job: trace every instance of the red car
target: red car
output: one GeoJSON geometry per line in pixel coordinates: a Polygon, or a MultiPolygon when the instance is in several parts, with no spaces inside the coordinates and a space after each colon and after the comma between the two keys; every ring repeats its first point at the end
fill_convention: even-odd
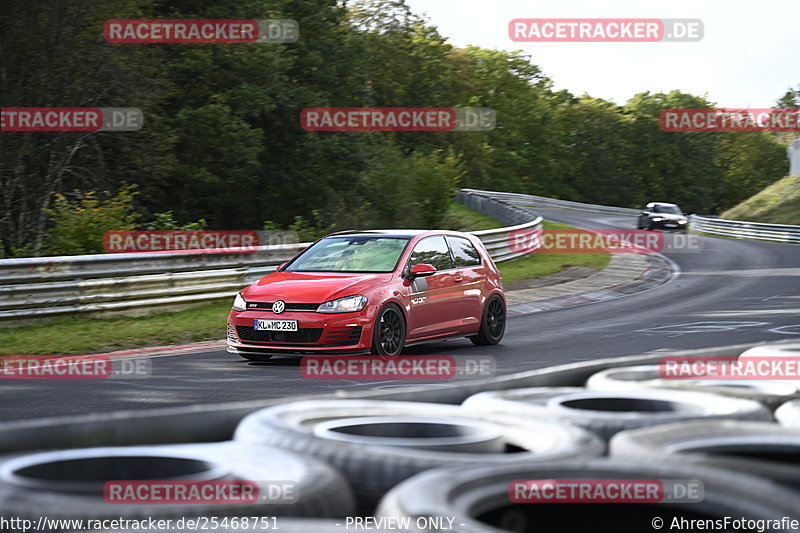
{"type": "Polygon", "coordinates": [[[335,233],[317,241],[277,270],[249,286],[236,296],[227,326],[228,351],[252,360],[264,360],[275,354],[334,353],[371,353],[381,355],[399,355],[406,345],[445,337],[466,336],[479,345],[498,344],[505,330],[506,308],[500,273],[480,240],[473,235],[451,231],[377,230],[335,233]]]}

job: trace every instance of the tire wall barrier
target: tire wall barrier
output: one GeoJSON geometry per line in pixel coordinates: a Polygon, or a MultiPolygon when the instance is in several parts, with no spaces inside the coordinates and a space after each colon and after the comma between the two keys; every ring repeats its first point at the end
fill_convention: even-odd
{"type": "MultiPolygon", "coordinates": [[[[0,423],[0,454],[32,450],[98,446],[220,441],[230,439],[239,421],[247,415],[259,409],[288,401],[279,399],[259,401],[238,402],[122,412],[33,419],[0,423]]],[[[450,404],[459,404],[474,394],[487,391],[532,387],[581,387],[593,375],[605,369],[624,366],[656,364],[665,353],[658,353],[602,359],[556,366],[487,379],[475,380],[434,388],[413,386],[399,391],[335,392],[330,394],[299,396],[291,400],[338,398],[428,402],[450,404]]],[[[675,356],[736,356],[756,344],[740,345],[668,353],[675,356]]]]}
{"type": "MultiPolygon", "coordinates": [[[[797,458],[800,447],[800,430],[776,423],[771,409],[753,400],[710,393],[661,389],[615,392],[594,391],[584,388],[588,379],[607,369],[657,363],[662,357],[709,357],[797,350],[800,345],[788,342],[765,345],[744,345],[666,353],[660,352],[575,363],[439,388],[411,387],[405,390],[329,394],[299,398],[0,423],[0,513],[26,517],[47,506],[49,515],[62,517],[163,516],[237,515],[294,516],[313,519],[361,516],[424,517],[414,524],[436,524],[423,518],[449,516],[470,526],[469,532],[489,533],[523,521],[545,519],[566,506],[516,506],[509,501],[509,480],[530,478],[631,479],[693,479],[703,483],[704,499],[690,505],[668,503],[640,510],[669,517],[688,511],[708,519],[733,514],[750,519],[796,518],[800,507],[797,458]],[[109,477],[125,480],[131,461],[146,462],[151,476],[180,479],[182,472],[205,479],[288,479],[306,488],[294,507],[243,509],[128,506],[118,509],[78,484],[98,484],[109,477]],[[596,416],[587,423],[578,416],[546,416],[502,405],[484,409],[469,402],[492,393],[513,404],[516,395],[546,400],[554,410],[553,399],[605,401],[604,395],[631,403],[608,409],[623,425],[609,424],[598,406],[585,408],[596,416]],[[656,420],[638,401],[660,401],[690,406],[688,413],[656,420]],[[75,459],[101,459],[94,476],[67,465],[75,459]],[[181,467],[186,462],[205,463],[202,469],[181,467]]],[[[597,506],[593,521],[608,519],[616,506],[597,506]]],[[[332,523],[299,520],[297,530],[319,523],[326,528],[332,523]]],[[[431,525],[403,531],[440,531],[431,525]]],[[[570,520],[582,520],[581,513],[569,513],[570,520]]],[[[642,518],[638,511],[628,519],[642,518]]]]}

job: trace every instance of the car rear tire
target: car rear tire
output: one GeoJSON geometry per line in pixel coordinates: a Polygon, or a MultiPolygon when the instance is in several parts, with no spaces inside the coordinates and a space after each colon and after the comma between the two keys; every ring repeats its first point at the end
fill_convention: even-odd
{"type": "Polygon", "coordinates": [[[375,355],[388,356],[396,356],[400,354],[404,348],[406,336],[406,326],[404,317],[399,307],[394,304],[387,304],[378,312],[373,329],[371,353],[375,355]]]}
{"type": "Polygon", "coordinates": [[[497,295],[493,295],[487,302],[484,308],[482,319],[479,331],[477,335],[468,337],[474,344],[481,346],[498,344],[504,335],[506,319],[506,308],[503,299],[497,295]]]}

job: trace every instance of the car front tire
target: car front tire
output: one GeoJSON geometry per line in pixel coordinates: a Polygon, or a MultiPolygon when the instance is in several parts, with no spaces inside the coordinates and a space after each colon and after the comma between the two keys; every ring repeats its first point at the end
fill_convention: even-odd
{"type": "Polygon", "coordinates": [[[400,354],[404,348],[406,336],[406,326],[404,317],[399,307],[393,304],[388,304],[382,308],[377,315],[373,329],[371,353],[375,355],[388,356],[396,356],[400,354]]]}

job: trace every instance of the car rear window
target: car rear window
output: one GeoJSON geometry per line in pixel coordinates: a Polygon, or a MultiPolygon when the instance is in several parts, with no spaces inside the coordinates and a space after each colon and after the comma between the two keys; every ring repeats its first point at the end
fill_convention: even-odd
{"type": "Polygon", "coordinates": [[[468,240],[461,237],[447,236],[446,238],[452,251],[456,267],[465,267],[479,265],[481,264],[481,259],[480,255],[472,243],[468,240]]]}
{"type": "Polygon", "coordinates": [[[438,270],[445,270],[455,268],[447,244],[442,236],[433,236],[424,238],[416,244],[412,253],[410,261],[410,267],[419,264],[431,264],[438,270]]]}

